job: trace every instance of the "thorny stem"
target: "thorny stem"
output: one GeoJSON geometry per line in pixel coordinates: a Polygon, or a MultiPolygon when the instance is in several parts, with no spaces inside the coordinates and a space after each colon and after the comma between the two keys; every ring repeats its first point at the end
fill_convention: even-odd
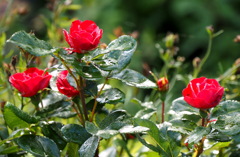
{"type": "Polygon", "coordinates": [[[107,78],[106,78],[104,83],[98,93],[97,96],[95,96],[94,100],[95,98],[94,105],[92,110],[91,119],[90,117],[90,122],[92,122],[94,117],[95,112],[97,105],[98,101],[97,103],[97,99],[100,95],[106,84],[108,80],[108,75],[107,78]]]}

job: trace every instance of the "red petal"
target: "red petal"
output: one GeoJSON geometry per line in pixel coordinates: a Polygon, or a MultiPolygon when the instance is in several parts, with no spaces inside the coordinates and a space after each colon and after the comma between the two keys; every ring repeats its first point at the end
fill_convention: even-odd
{"type": "Polygon", "coordinates": [[[80,26],[82,23],[82,21],[78,20],[76,20],[72,22],[70,29],[70,34],[74,33],[73,32],[81,30],[81,26],[80,26]]]}

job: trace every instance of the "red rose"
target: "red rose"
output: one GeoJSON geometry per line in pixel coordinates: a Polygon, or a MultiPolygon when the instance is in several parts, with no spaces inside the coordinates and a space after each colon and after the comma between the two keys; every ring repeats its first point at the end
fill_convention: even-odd
{"type": "Polygon", "coordinates": [[[79,92],[75,87],[71,86],[67,79],[68,72],[69,71],[65,70],[61,72],[58,77],[56,83],[58,89],[60,93],[61,93],[69,97],[71,97],[75,96],[79,94],[79,92]]]}
{"type": "Polygon", "coordinates": [[[210,79],[203,77],[199,78],[197,78],[192,80],[188,85],[182,92],[184,99],[187,103],[196,108],[203,109],[208,109],[214,107],[219,104],[220,101],[224,93],[224,88],[220,86],[220,84],[214,79],[210,79]]]}
{"type": "Polygon", "coordinates": [[[76,20],[77,21],[73,21],[70,28],[70,33],[69,33],[65,30],[63,30],[64,36],[65,36],[65,40],[67,41],[71,48],[67,50],[71,50],[73,52],[82,53],[86,53],[87,51],[95,49],[98,45],[102,36],[103,30],[98,27],[93,21],[88,20],[84,21],[76,20]]]}
{"type": "Polygon", "coordinates": [[[157,82],[157,83],[159,91],[167,91],[169,88],[169,82],[167,78],[165,77],[160,78],[157,82]]]}
{"type": "Polygon", "coordinates": [[[33,67],[28,69],[22,73],[17,73],[9,77],[9,80],[13,87],[14,87],[21,93],[22,97],[30,97],[35,95],[38,91],[42,90],[47,87],[52,76],[48,74],[49,73],[44,71],[33,67]]]}

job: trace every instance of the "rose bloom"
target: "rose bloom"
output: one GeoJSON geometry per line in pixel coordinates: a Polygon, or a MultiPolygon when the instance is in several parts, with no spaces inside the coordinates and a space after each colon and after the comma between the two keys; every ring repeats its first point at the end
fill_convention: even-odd
{"type": "Polygon", "coordinates": [[[21,93],[22,97],[30,97],[35,95],[39,92],[38,91],[42,90],[47,87],[52,76],[47,72],[43,71],[34,67],[28,69],[22,73],[18,73],[14,74],[9,77],[9,81],[12,85],[14,87],[21,93]]]}
{"type": "Polygon", "coordinates": [[[69,33],[65,30],[63,30],[64,36],[65,36],[65,40],[67,41],[71,48],[67,49],[73,52],[81,53],[85,53],[96,48],[98,45],[102,36],[103,30],[98,27],[93,21],[89,20],[84,21],[76,20],[72,22],[70,29],[70,33],[69,33]]]}
{"type": "Polygon", "coordinates": [[[159,91],[167,91],[169,88],[169,82],[167,78],[165,77],[160,78],[157,82],[157,83],[159,91]]]}
{"type": "Polygon", "coordinates": [[[67,79],[68,72],[69,71],[65,70],[61,72],[60,72],[56,81],[57,89],[58,87],[59,92],[69,97],[73,97],[79,94],[79,92],[75,87],[71,86],[67,79]]]}
{"type": "Polygon", "coordinates": [[[224,93],[224,88],[214,79],[210,79],[203,77],[199,77],[201,78],[198,78],[191,80],[187,87],[182,91],[182,95],[183,95],[185,101],[190,105],[196,108],[203,109],[208,109],[214,107],[219,104],[220,101],[224,93]]]}

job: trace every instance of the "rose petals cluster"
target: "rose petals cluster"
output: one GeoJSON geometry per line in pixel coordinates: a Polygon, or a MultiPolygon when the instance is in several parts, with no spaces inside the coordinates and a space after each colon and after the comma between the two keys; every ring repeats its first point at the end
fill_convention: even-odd
{"type": "Polygon", "coordinates": [[[49,73],[34,67],[32,67],[21,73],[16,73],[12,75],[9,77],[9,81],[12,85],[14,87],[21,93],[22,97],[30,97],[35,95],[39,92],[38,91],[45,89],[44,88],[48,87],[49,83],[50,80],[52,76],[49,73]]]}
{"type": "Polygon", "coordinates": [[[220,85],[217,80],[213,79],[209,79],[204,77],[200,77],[192,80],[190,82],[187,86],[182,92],[184,99],[188,104],[196,108],[203,109],[208,109],[214,107],[219,104],[221,100],[224,93],[224,88],[221,86],[220,85]]]}
{"type": "Polygon", "coordinates": [[[85,53],[96,48],[98,45],[102,36],[103,30],[98,27],[93,21],[89,20],[84,21],[76,20],[72,22],[70,29],[70,33],[69,33],[65,30],[63,30],[63,31],[65,38],[65,39],[70,46],[71,48],[66,50],[68,50],[78,53],[85,53]]]}
{"type": "Polygon", "coordinates": [[[67,70],[63,70],[65,71],[60,72],[57,78],[56,83],[58,89],[60,93],[61,93],[69,97],[73,97],[79,94],[79,92],[76,88],[71,85],[70,84],[67,78],[67,76],[69,72],[67,70]]]}

